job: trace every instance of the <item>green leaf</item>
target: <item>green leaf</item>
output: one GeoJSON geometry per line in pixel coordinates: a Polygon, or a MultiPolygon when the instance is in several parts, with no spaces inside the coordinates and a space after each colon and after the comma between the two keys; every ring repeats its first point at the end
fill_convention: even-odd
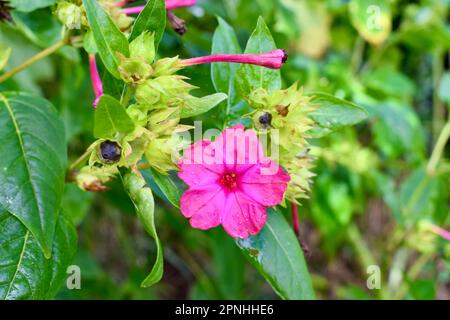
{"type": "Polygon", "coordinates": [[[392,15],[389,0],[351,0],[349,6],[351,20],[354,26],[362,37],[369,42],[375,45],[379,45],[384,42],[391,32],[392,24],[392,15]]]}
{"type": "Polygon", "coordinates": [[[13,215],[6,211],[0,208],[0,299],[48,299],[53,298],[62,285],[66,276],[66,269],[73,259],[77,245],[77,238],[76,231],[72,224],[60,214],[57,225],[52,250],[52,259],[46,259],[42,253],[36,240],[29,230],[13,215]]]}
{"type": "Polygon", "coordinates": [[[141,286],[148,287],[160,281],[163,274],[163,253],[162,246],[156,231],[154,220],[154,200],[152,190],[146,186],[144,178],[132,172],[126,172],[123,176],[123,184],[132,201],[135,206],[138,217],[148,234],[154,239],[156,244],[157,254],[155,262],[150,273],[142,283],[141,286]]]}
{"type": "Polygon", "coordinates": [[[99,54],[107,70],[116,78],[120,79],[120,75],[118,71],[118,67],[120,63],[117,53],[120,53],[128,57],[129,55],[129,51],[128,42],[124,34],[120,31],[111,18],[105,11],[97,1],[89,0],[83,0],[84,7],[86,11],[87,18],[92,31],[99,54]]]}
{"type": "Polygon", "coordinates": [[[151,174],[156,184],[159,188],[168,201],[176,207],[179,208],[181,195],[178,187],[169,175],[164,175],[155,170],[151,169],[151,174]]]}
{"type": "Polygon", "coordinates": [[[56,0],[9,0],[10,5],[16,10],[26,12],[30,12],[40,8],[47,7],[52,5],[55,4],[56,0]]]}
{"type": "MultiPolygon", "coordinates": [[[[242,64],[237,71],[236,82],[239,91],[242,95],[246,96],[252,91],[257,88],[264,88],[270,91],[276,90],[281,88],[281,80],[280,71],[254,65],[242,64]]],[[[258,54],[268,52],[277,48],[271,34],[262,17],[259,17],[256,27],[246,45],[245,53],[254,54],[258,54]]]]}
{"type": "MultiPolygon", "coordinates": [[[[223,92],[228,94],[229,100],[229,105],[234,98],[236,90],[234,80],[239,65],[234,63],[211,63],[211,76],[212,82],[217,92],[223,92]]],[[[238,42],[236,35],[232,27],[223,20],[222,18],[218,17],[219,26],[216,29],[213,36],[212,47],[212,54],[228,53],[233,54],[238,54],[242,52],[238,42]]]]}
{"type": "Polygon", "coordinates": [[[11,54],[12,49],[2,44],[0,44],[0,71],[5,67],[8,62],[9,58],[11,54]]]}
{"type": "Polygon", "coordinates": [[[186,118],[193,117],[204,113],[210,110],[226,99],[227,95],[223,93],[217,93],[211,95],[205,96],[200,98],[192,96],[186,97],[184,101],[185,105],[181,109],[181,113],[180,118],[186,118]]]}
{"type": "Polygon", "coordinates": [[[165,0],[149,0],[144,9],[140,13],[136,19],[133,25],[132,31],[129,39],[130,43],[132,41],[145,31],[155,32],[155,49],[157,50],[159,44],[163,36],[166,24],[166,17],[165,0]]]}
{"type": "Polygon", "coordinates": [[[31,41],[41,47],[47,47],[55,43],[61,39],[61,33],[62,25],[52,13],[49,7],[28,13],[18,12],[12,12],[12,17],[18,29],[31,41]]]}
{"type": "Polygon", "coordinates": [[[325,93],[314,93],[313,98],[311,102],[319,108],[310,114],[311,118],[317,123],[317,127],[309,132],[315,137],[321,137],[331,132],[346,126],[354,125],[367,118],[367,112],[362,108],[352,103],[325,93]]]}
{"type": "Polygon", "coordinates": [[[122,133],[126,134],[132,132],[134,129],[134,123],[128,115],[124,106],[116,99],[108,95],[103,95],[100,99],[95,113],[94,122],[94,138],[113,139],[117,133],[122,133]]]}
{"type": "Polygon", "coordinates": [[[51,255],[51,246],[64,187],[66,161],[67,163],[65,135],[63,124],[53,106],[45,99],[26,94],[9,92],[0,94],[0,152],[0,194],[0,205],[17,217],[32,233],[47,257],[51,255]]]}
{"type": "Polygon", "coordinates": [[[250,261],[268,282],[279,296],[284,299],[314,299],[314,292],[312,287],[311,280],[299,243],[290,227],[280,212],[273,209],[268,209],[268,215],[266,224],[257,236],[251,236],[246,239],[237,239],[236,242],[250,261]]]}

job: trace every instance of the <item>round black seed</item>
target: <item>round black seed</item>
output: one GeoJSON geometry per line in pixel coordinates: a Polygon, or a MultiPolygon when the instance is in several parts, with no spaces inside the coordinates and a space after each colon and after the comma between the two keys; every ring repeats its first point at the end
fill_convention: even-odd
{"type": "Polygon", "coordinates": [[[121,156],[121,147],[115,142],[108,140],[106,140],[100,144],[100,150],[101,156],[104,161],[112,163],[115,162],[119,161],[121,156]]]}
{"type": "Polygon", "coordinates": [[[266,112],[259,117],[259,122],[263,128],[268,128],[271,124],[272,119],[272,115],[268,112],[266,112]]]}

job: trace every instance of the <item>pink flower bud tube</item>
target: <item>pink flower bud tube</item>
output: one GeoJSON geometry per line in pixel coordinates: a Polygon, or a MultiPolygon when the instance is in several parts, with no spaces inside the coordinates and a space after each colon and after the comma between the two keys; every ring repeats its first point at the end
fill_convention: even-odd
{"type": "Polygon", "coordinates": [[[432,232],[440,236],[448,241],[450,241],[450,232],[433,224],[429,227],[432,232]]]}
{"type": "Polygon", "coordinates": [[[188,59],[183,60],[179,61],[181,66],[188,66],[207,63],[220,62],[224,62],[239,63],[256,65],[261,66],[272,69],[280,69],[288,57],[284,50],[278,49],[266,53],[258,54],[216,54],[188,59]]]}
{"type": "Polygon", "coordinates": [[[93,89],[95,97],[95,99],[93,103],[94,108],[96,108],[99,100],[100,98],[103,94],[103,87],[102,82],[99,75],[96,63],[95,55],[91,54],[90,56],[89,54],[89,63],[90,75],[93,89]]]}
{"type": "MultiPolygon", "coordinates": [[[[193,6],[196,4],[196,0],[166,0],[166,10],[171,10],[183,7],[188,7],[193,6]]],[[[126,14],[130,15],[131,14],[138,14],[143,10],[145,6],[143,5],[142,5],[140,6],[131,7],[127,8],[123,8],[122,11],[126,14]]],[[[120,1],[122,2],[118,2],[114,3],[114,5],[121,6],[125,5],[127,1],[120,1]]]]}

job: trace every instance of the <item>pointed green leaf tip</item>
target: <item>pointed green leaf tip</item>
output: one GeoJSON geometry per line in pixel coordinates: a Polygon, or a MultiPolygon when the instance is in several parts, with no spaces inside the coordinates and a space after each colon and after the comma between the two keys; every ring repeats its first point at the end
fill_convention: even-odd
{"type": "MultiPolygon", "coordinates": [[[[244,64],[242,64],[237,71],[236,82],[238,87],[238,91],[242,93],[243,96],[246,96],[255,89],[259,88],[263,88],[270,91],[276,90],[281,88],[281,79],[280,70],[274,70],[259,66],[244,64]]],[[[271,51],[277,48],[273,38],[263,18],[259,17],[256,27],[248,41],[244,53],[255,54],[259,54],[271,51]]]]}
{"type": "Polygon", "coordinates": [[[117,54],[119,53],[127,57],[129,56],[129,51],[128,42],[124,34],[117,27],[109,15],[101,6],[97,1],[89,0],[83,0],[83,4],[86,12],[87,17],[98,52],[106,68],[114,77],[119,79],[120,75],[118,69],[120,62],[117,54]]]}
{"type": "Polygon", "coordinates": [[[123,176],[123,183],[124,187],[135,206],[138,217],[148,234],[155,240],[157,251],[157,255],[154,264],[150,273],[144,280],[140,286],[148,287],[153,285],[161,280],[163,273],[163,252],[162,245],[157,234],[154,221],[154,200],[152,190],[147,187],[143,177],[130,171],[126,171],[123,176]]]}

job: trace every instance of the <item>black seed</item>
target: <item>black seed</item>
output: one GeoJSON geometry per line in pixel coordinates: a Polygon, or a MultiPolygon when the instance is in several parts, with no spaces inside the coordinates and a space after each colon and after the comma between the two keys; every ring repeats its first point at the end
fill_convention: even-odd
{"type": "Polygon", "coordinates": [[[261,127],[266,128],[270,127],[272,119],[272,115],[268,112],[266,112],[259,117],[259,123],[263,126],[261,127]]]}
{"type": "Polygon", "coordinates": [[[102,159],[107,162],[111,163],[119,161],[121,156],[121,147],[115,142],[108,140],[106,140],[100,144],[100,151],[102,159]]]}

